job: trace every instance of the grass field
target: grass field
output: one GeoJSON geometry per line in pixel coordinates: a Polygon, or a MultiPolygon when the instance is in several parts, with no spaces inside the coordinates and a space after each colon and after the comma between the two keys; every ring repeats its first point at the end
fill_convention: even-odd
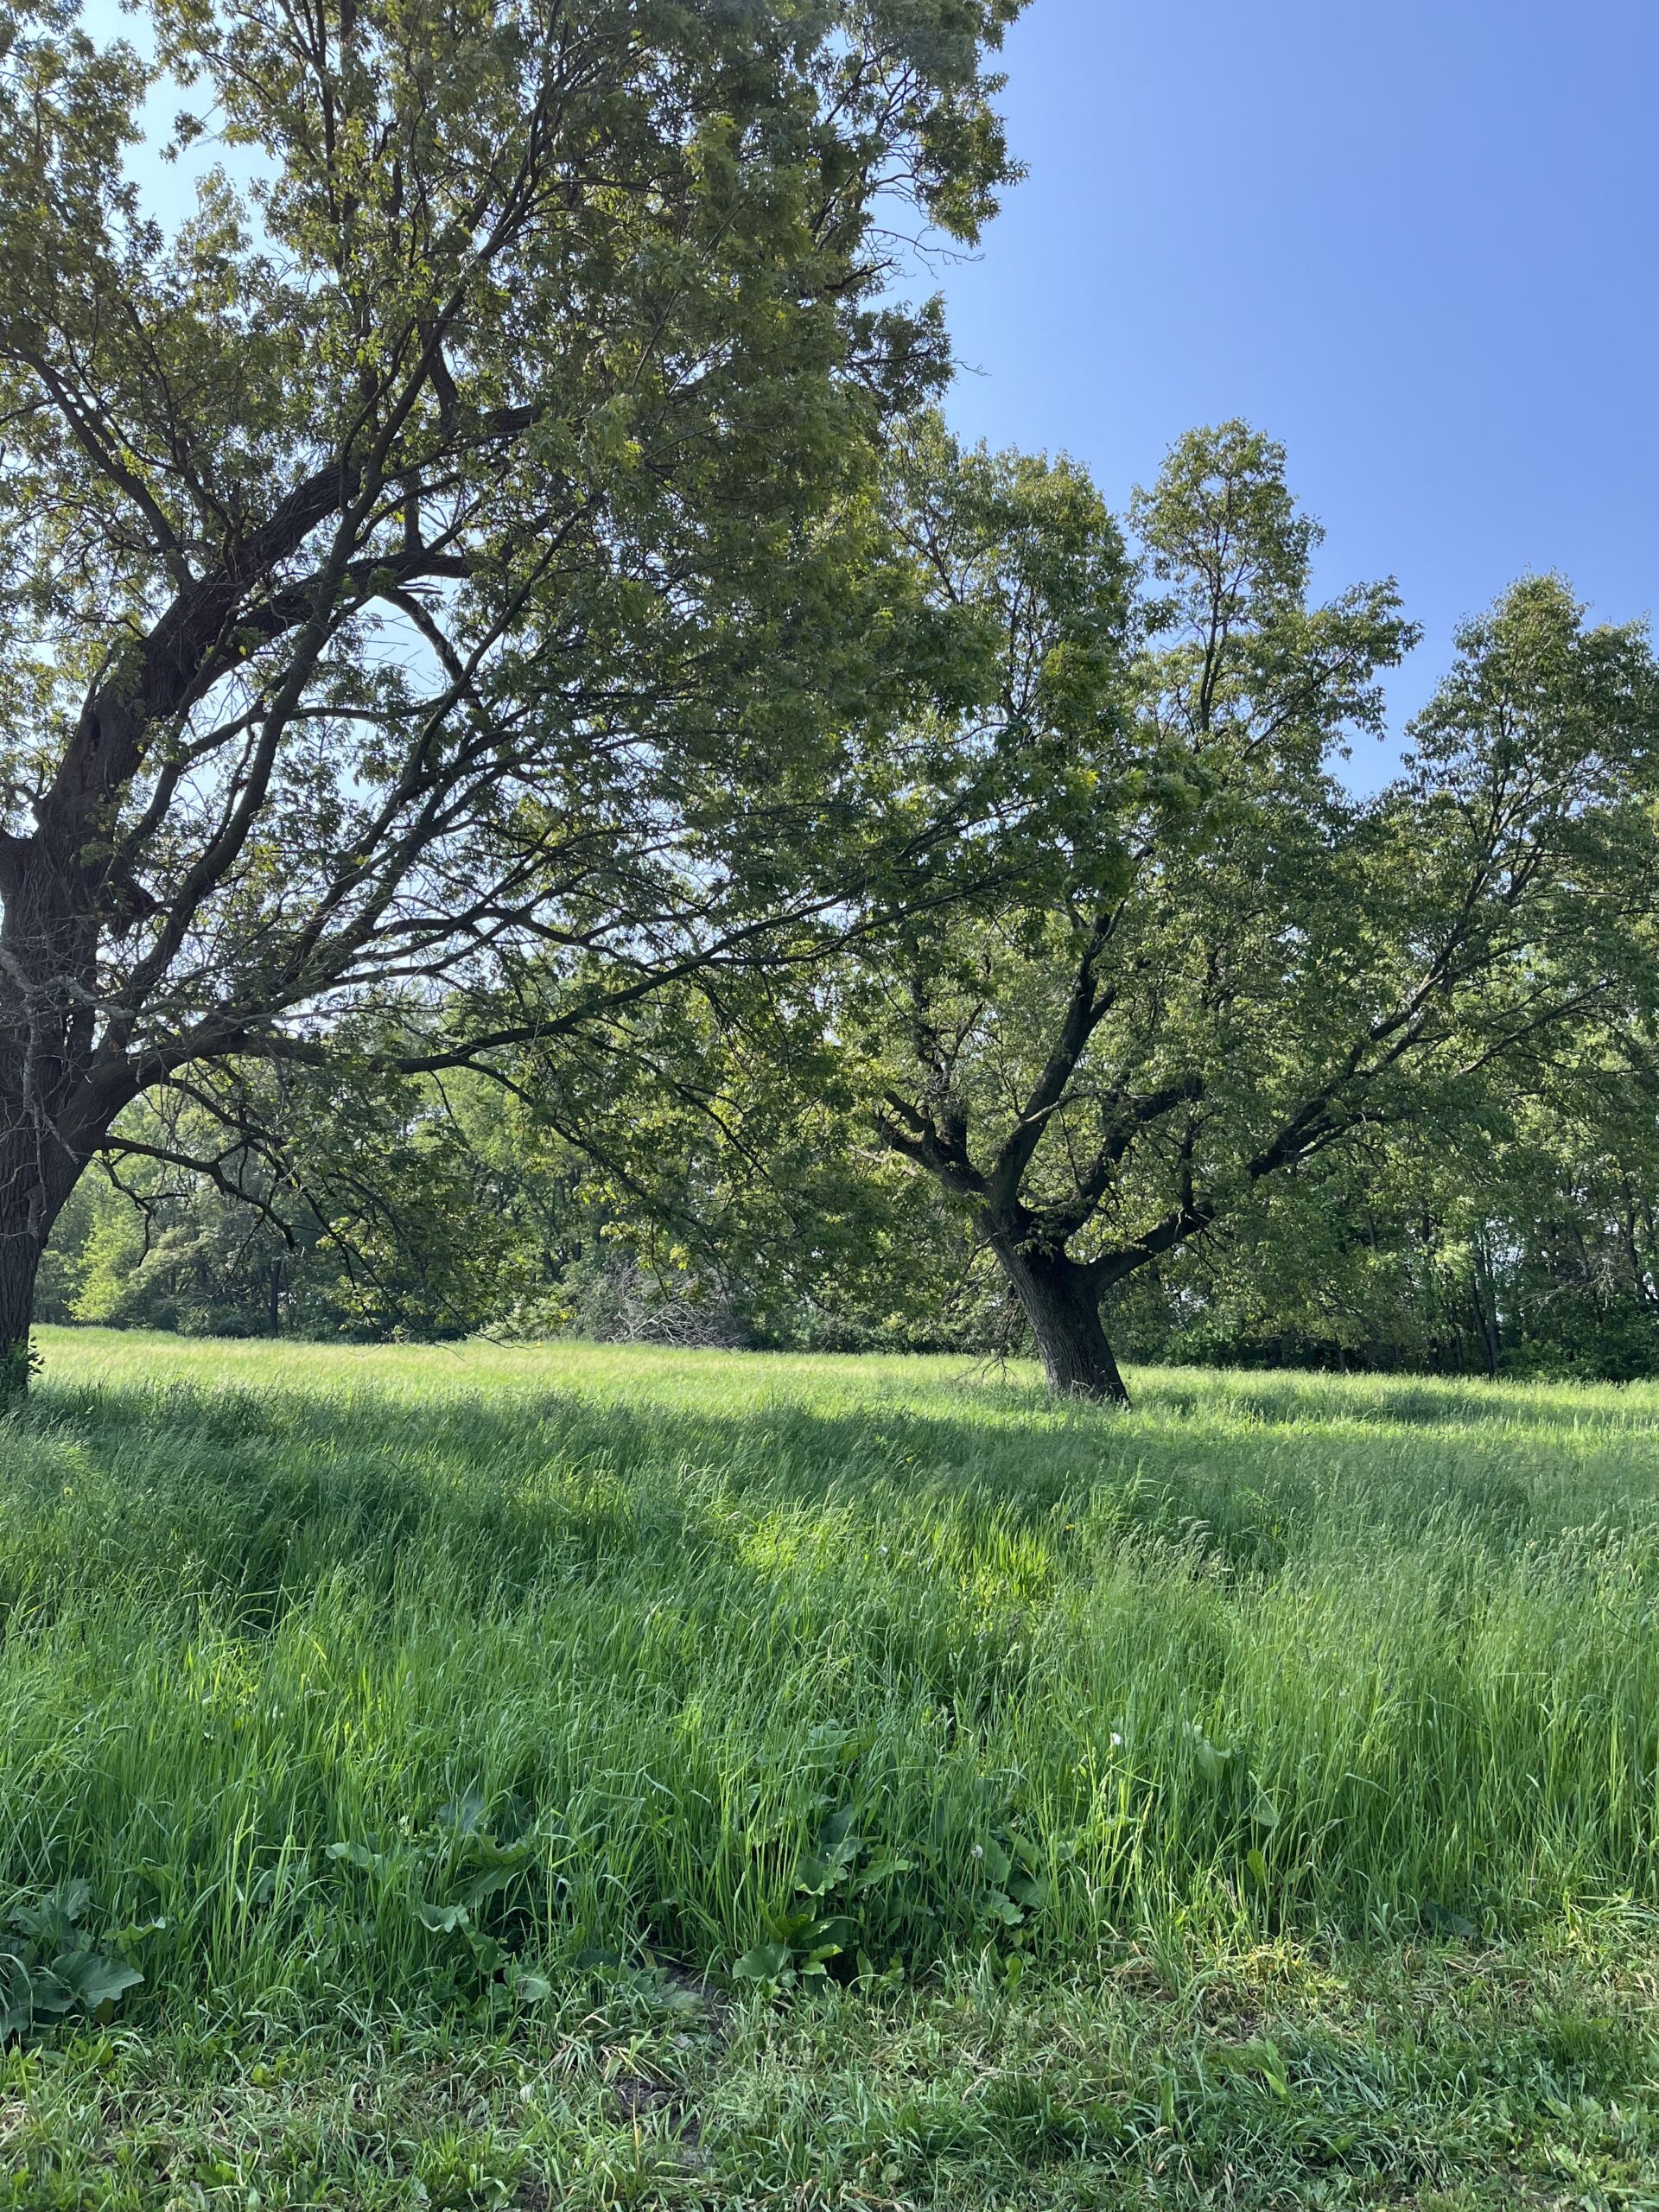
{"type": "Polygon", "coordinates": [[[567,1350],[334,1350],[44,1332],[47,1372],[28,1413],[0,1431],[0,1903],[29,1910],[54,1883],[85,1880],[88,1936],[143,1974],[113,2015],[0,2051],[0,2207],[225,2207],[1511,2205],[1659,2208],[1659,1391],[1172,1372],[1141,1375],[1129,1416],[1046,1403],[1030,1376],[961,1363],[567,1350]]]}

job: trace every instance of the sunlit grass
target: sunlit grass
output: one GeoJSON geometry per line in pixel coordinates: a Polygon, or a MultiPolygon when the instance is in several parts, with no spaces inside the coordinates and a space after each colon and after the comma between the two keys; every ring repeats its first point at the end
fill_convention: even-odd
{"type": "Polygon", "coordinates": [[[3,1450],[0,1867],[17,1886],[82,1872],[130,1919],[162,1914],[171,1978],[408,1990],[430,1971],[430,1933],[382,1915],[372,1945],[342,1940],[327,1846],[419,1828],[466,1789],[521,1800],[541,1827],[549,1878],[538,1950],[653,1948],[718,1971],[765,1933],[827,1810],[850,1806],[859,1835],[912,1861],[863,1907],[868,1957],[916,1964],[988,1939],[974,1854],[994,1829],[1018,1832],[1040,1854],[1052,1895],[1018,1928],[1020,1949],[1067,1961],[1165,1920],[1365,1928],[1449,1913],[1494,1926],[1652,1888],[1659,1766],[1659,1402],[1653,1394],[1173,1374],[1145,1376],[1131,1416],[1049,1406],[1027,1376],[978,1374],[961,1362],[845,1361],[572,1351],[276,1349],[89,1336],[50,1340],[48,1383],[3,1450]]]}
{"type": "Polygon", "coordinates": [[[168,2036],[204,2016],[287,2036],[390,2018],[512,2035],[512,1975],[531,1967],[565,1995],[644,1970],[733,1981],[734,1965],[801,1905],[801,1869],[831,1813],[849,1812],[858,1854],[841,1904],[856,1932],[837,1964],[874,2005],[958,1988],[1072,1990],[1134,1960],[1313,1956],[1334,1942],[1389,1956],[1424,1942],[1569,1944],[1585,1924],[1645,1929],[1659,1897],[1659,1391],[1168,1371],[1139,1376],[1132,1414],[1051,1404],[1029,1373],[952,1360],[852,1360],[572,1348],[320,1348],[45,1332],[45,1381],[0,1440],[0,1891],[86,1877],[110,1924],[162,1921],[136,1954],[147,1978],[122,2015],[137,2034],[168,2036]],[[461,1892],[452,1808],[473,1793],[488,1832],[518,1839],[504,1973],[418,1910],[461,1892]],[[1011,1915],[996,1865],[1014,1851],[1035,1880],[1011,1915]]]}

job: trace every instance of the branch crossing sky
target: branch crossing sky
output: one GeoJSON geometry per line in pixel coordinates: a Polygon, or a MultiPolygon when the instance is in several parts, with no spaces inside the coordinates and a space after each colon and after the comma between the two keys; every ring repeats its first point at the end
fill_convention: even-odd
{"type": "MultiPolygon", "coordinates": [[[[1078,457],[1120,510],[1184,429],[1241,414],[1287,445],[1293,486],[1325,526],[1322,586],[1393,573],[1427,638],[1389,687],[1401,729],[1448,663],[1455,626],[1527,569],[1559,569],[1608,620],[1659,613],[1659,0],[1398,0],[1384,10],[1336,0],[1033,0],[1007,40],[1004,105],[1014,152],[1030,166],[973,258],[935,264],[963,367],[949,410],[963,435],[1078,457]]],[[[168,170],[142,152],[134,160],[156,213],[181,213],[197,161],[168,170]]],[[[1395,755],[1368,742],[1349,771],[1362,788],[1382,779],[1395,755]]],[[[113,0],[88,0],[95,33],[133,32],[113,0]]]]}

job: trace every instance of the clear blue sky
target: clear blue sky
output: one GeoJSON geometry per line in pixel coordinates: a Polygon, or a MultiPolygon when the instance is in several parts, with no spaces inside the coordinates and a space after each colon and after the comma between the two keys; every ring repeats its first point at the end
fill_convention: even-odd
{"type": "MultiPolygon", "coordinates": [[[[1452,629],[1526,569],[1560,569],[1610,620],[1659,607],[1659,0],[1398,0],[1389,9],[1305,0],[1034,0],[1007,43],[1005,111],[1014,151],[1030,165],[972,262],[940,270],[963,374],[949,410],[965,435],[1074,454],[1118,505],[1185,428],[1242,414],[1287,446],[1293,486],[1326,526],[1322,582],[1394,573],[1427,637],[1390,689],[1401,719],[1421,702],[1449,657],[1452,629]]],[[[1385,764],[1354,760],[1355,780],[1370,783],[1385,764]]]]}

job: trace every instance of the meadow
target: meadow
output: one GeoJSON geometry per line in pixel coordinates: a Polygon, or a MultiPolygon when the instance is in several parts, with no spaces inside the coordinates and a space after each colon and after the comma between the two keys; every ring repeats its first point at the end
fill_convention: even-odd
{"type": "Polygon", "coordinates": [[[0,2206],[117,2208],[654,2205],[1658,2205],[1659,1389],[1275,1375],[1142,1372],[1128,1415],[1046,1401],[1031,1371],[966,1363],[593,1349],[278,1347],[45,1331],[46,1370],[27,1411],[0,1430],[0,1907],[29,1915],[70,1882],[89,1942],[143,1980],[0,2050],[0,2206]]]}

